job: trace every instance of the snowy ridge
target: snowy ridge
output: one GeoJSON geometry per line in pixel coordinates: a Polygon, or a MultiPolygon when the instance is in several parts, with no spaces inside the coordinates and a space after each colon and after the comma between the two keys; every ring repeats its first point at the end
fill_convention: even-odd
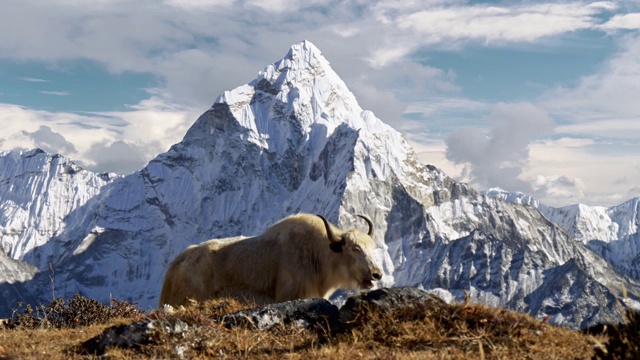
{"type": "Polygon", "coordinates": [[[585,245],[602,256],[614,268],[639,281],[640,281],[640,235],[639,231],[640,217],[640,198],[633,198],[619,205],[610,207],[594,206],[579,204],[556,208],[545,205],[530,197],[519,193],[512,193],[499,189],[491,189],[485,193],[489,196],[502,199],[509,202],[521,202],[524,197],[529,199],[526,203],[539,209],[549,220],[563,229],[569,236],[585,245]]]}
{"type": "Polygon", "coordinates": [[[599,206],[589,206],[582,204],[578,204],[569,206],[547,210],[547,213],[552,220],[571,235],[577,240],[587,244],[592,240],[597,239],[608,243],[618,239],[618,231],[619,225],[609,216],[607,208],[599,206]]]}
{"type": "Polygon", "coordinates": [[[580,241],[602,256],[616,269],[640,281],[640,234],[637,227],[640,222],[640,198],[633,198],[619,205],[610,207],[588,206],[582,204],[550,210],[548,216],[578,241],[580,241]]]}
{"type": "Polygon", "coordinates": [[[615,241],[638,233],[640,221],[640,198],[633,198],[619,205],[608,207],[578,204],[557,208],[546,205],[529,195],[518,192],[511,192],[498,188],[492,188],[481,193],[511,203],[523,204],[537,208],[554,223],[560,226],[572,236],[585,244],[592,240],[598,240],[608,242],[615,241]]]}
{"type": "MultiPolygon", "coordinates": [[[[365,226],[355,215],[363,214],[374,220],[378,260],[385,274],[381,286],[415,286],[433,290],[446,297],[462,299],[466,290],[475,300],[527,312],[535,316],[551,316],[554,323],[577,327],[621,319],[617,301],[620,283],[625,283],[631,303],[640,298],[640,284],[618,273],[599,255],[573,239],[533,207],[505,201],[479,193],[464,184],[458,183],[436,168],[419,164],[415,153],[399,133],[359,106],[356,99],[315,46],[306,41],[293,46],[284,58],[265,68],[255,80],[225,93],[189,129],[182,141],[133,174],[111,180],[89,191],[59,223],[54,234],[37,247],[41,264],[53,263],[58,296],[70,297],[77,293],[105,301],[111,297],[127,299],[147,308],[155,307],[166,266],[183,248],[210,238],[257,235],[286,215],[300,212],[319,213],[343,228],[365,226]]],[[[36,302],[50,297],[51,271],[40,265],[40,272],[20,283],[0,283],[0,309],[21,300],[36,302]]],[[[65,201],[66,195],[60,191],[50,202],[65,201]]],[[[32,240],[27,235],[12,246],[19,247],[32,240]]],[[[45,195],[35,192],[31,202],[45,195]]]]}
{"type": "Polygon", "coordinates": [[[36,250],[65,228],[67,216],[97,194],[103,186],[112,180],[115,175],[97,174],[84,170],[65,157],[58,155],[50,155],[39,149],[28,151],[15,150],[8,152],[0,152],[0,230],[2,250],[12,258],[25,261],[41,269],[48,268],[49,254],[36,250]]]}
{"type": "Polygon", "coordinates": [[[493,198],[498,198],[509,203],[521,204],[536,208],[545,208],[545,205],[540,203],[539,201],[532,196],[525,194],[521,192],[510,192],[502,189],[498,187],[494,187],[487,190],[481,191],[482,194],[493,198]]]}

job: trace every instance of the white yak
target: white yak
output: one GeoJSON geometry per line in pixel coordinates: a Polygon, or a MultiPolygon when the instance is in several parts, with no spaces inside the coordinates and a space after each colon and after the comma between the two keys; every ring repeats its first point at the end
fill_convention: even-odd
{"type": "Polygon", "coordinates": [[[358,214],[369,226],[368,234],[356,229],[344,231],[331,224],[322,215],[298,214],[286,218],[267,229],[262,235],[246,238],[241,237],[209,240],[188,248],[168,266],[158,305],[168,304],[174,306],[187,305],[190,299],[201,301],[213,298],[230,297],[259,304],[265,304],[303,298],[319,297],[328,298],[339,288],[371,288],[374,281],[380,280],[383,274],[374,262],[373,251],[376,246],[372,238],[374,232],[371,220],[358,214]]]}

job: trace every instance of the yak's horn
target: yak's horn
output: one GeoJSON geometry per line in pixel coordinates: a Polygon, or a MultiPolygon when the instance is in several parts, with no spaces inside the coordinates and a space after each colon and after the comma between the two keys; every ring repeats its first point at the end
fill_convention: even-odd
{"type": "Polygon", "coordinates": [[[367,217],[363,215],[356,215],[359,217],[365,220],[367,223],[369,227],[368,234],[371,237],[373,237],[374,233],[374,227],[372,221],[367,217]]]}
{"type": "Polygon", "coordinates": [[[326,218],[321,215],[317,214],[317,216],[321,218],[323,221],[325,225],[327,234],[330,242],[335,243],[341,242],[343,240],[340,238],[336,237],[334,233],[330,224],[326,218]]]}

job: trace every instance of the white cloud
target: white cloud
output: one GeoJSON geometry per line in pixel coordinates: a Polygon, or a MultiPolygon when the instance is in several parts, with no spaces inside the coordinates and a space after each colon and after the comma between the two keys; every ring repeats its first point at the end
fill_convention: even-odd
{"type": "Polygon", "coordinates": [[[69,96],[70,94],[69,92],[65,91],[49,91],[41,90],[43,91],[39,91],[39,93],[47,95],[62,96],[69,96]]]}
{"type": "Polygon", "coordinates": [[[533,178],[532,185],[532,192],[539,200],[548,205],[554,206],[561,206],[566,204],[579,202],[586,197],[584,193],[586,187],[581,179],[558,175],[545,176],[543,175],[538,175],[533,178]]]}
{"type": "MultiPolygon", "coordinates": [[[[114,172],[120,174],[128,174],[134,171],[139,170],[149,161],[148,154],[145,146],[138,143],[133,143],[120,140],[112,141],[106,141],[93,143],[86,153],[86,157],[90,158],[94,164],[99,164],[100,169],[108,169],[109,172],[114,172]]],[[[81,160],[81,165],[85,165],[81,160]]],[[[91,168],[90,164],[87,168],[91,168]]]]}
{"type": "Polygon", "coordinates": [[[168,150],[171,145],[180,141],[197,116],[195,111],[177,106],[168,105],[153,96],[132,107],[131,111],[84,114],[39,111],[8,104],[0,104],[0,127],[3,131],[0,137],[0,143],[4,149],[19,148],[32,148],[39,147],[51,153],[58,153],[67,156],[93,171],[107,171],[121,173],[127,173],[143,167],[147,162],[158,154],[168,150]]]}
{"type": "Polygon", "coordinates": [[[476,113],[485,111],[489,109],[490,104],[483,102],[457,97],[446,97],[441,96],[422,99],[418,102],[411,103],[406,109],[406,113],[419,113],[423,116],[427,117],[431,116],[432,117],[441,116],[454,113],[476,113]]]}
{"type": "Polygon", "coordinates": [[[415,49],[415,46],[407,44],[395,44],[397,45],[383,47],[376,49],[370,57],[369,56],[368,62],[375,68],[380,68],[405,57],[415,49]]]}
{"type": "Polygon", "coordinates": [[[629,138],[640,139],[640,134],[638,126],[640,122],[640,102],[637,97],[640,92],[640,36],[629,36],[622,39],[620,51],[607,60],[597,72],[581,78],[575,86],[570,88],[560,87],[547,92],[541,97],[540,101],[553,115],[567,123],[557,129],[560,133],[587,136],[605,136],[622,139],[629,138]]]}
{"type": "Polygon", "coordinates": [[[498,104],[493,107],[491,114],[487,120],[491,128],[487,134],[479,129],[469,128],[458,128],[450,134],[446,141],[447,149],[446,154],[448,160],[456,164],[468,164],[471,183],[480,188],[485,188],[497,186],[510,191],[519,191],[531,194],[534,190],[529,182],[525,181],[522,176],[528,165],[529,157],[529,145],[537,137],[549,135],[553,130],[555,123],[544,110],[529,103],[518,104],[498,104]]]}
{"type": "Polygon", "coordinates": [[[414,150],[420,162],[424,164],[428,164],[437,166],[441,170],[445,172],[449,176],[456,178],[461,178],[463,173],[465,170],[465,165],[456,164],[448,160],[446,154],[447,147],[444,141],[440,139],[426,140],[423,138],[413,140],[409,137],[408,142],[414,150]]]}
{"type": "Polygon", "coordinates": [[[557,133],[561,134],[577,136],[594,137],[616,139],[625,139],[640,140],[640,113],[637,119],[609,119],[563,125],[557,128],[557,133]]]}
{"type": "Polygon", "coordinates": [[[124,122],[127,126],[118,126],[121,136],[113,139],[142,145],[151,148],[145,152],[150,155],[154,156],[169,149],[169,146],[179,141],[195,121],[201,111],[184,108],[181,106],[168,104],[159,98],[153,97],[131,107],[132,111],[120,112],[112,112],[98,113],[97,115],[119,119],[124,122]]]}
{"type": "Polygon", "coordinates": [[[629,30],[634,29],[640,29],[640,13],[630,13],[626,14],[619,14],[615,15],[605,23],[595,27],[607,31],[613,31],[623,29],[629,30]]]}
{"type": "Polygon", "coordinates": [[[470,5],[466,3],[436,2],[418,3],[410,1],[401,3],[404,6],[390,6],[386,2],[375,7],[377,17],[384,25],[392,25],[392,30],[384,33],[381,44],[370,57],[370,62],[379,67],[392,63],[403,58],[420,47],[433,46],[444,48],[456,48],[467,42],[503,45],[539,41],[543,38],[593,28],[598,22],[596,15],[605,10],[609,10],[615,5],[609,2],[587,3],[576,2],[562,3],[542,3],[532,4],[526,3],[509,6],[485,5],[470,5]]]}
{"type": "Polygon", "coordinates": [[[595,205],[616,205],[636,193],[634,189],[640,181],[640,103],[637,99],[640,92],[640,36],[628,35],[621,38],[619,51],[604,62],[600,69],[591,74],[581,77],[573,87],[560,87],[545,92],[540,98],[540,104],[561,123],[554,131],[563,138],[532,143],[530,154],[530,163],[525,172],[525,177],[548,179],[561,174],[579,182],[573,199],[549,196],[540,199],[550,204],[561,205],[580,201],[595,205]]]}
{"type": "Polygon", "coordinates": [[[485,42],[502,41],[532,41],[542,37],[591,27],[593,21],[591,16],[594,12],[582,7],[569,4],[545,4],[509,8],[492,6],[454,7],[450,8],[432,9],[413,13],[398,19],[398,26],[403,29],[410,28],[428,37],[427,41],[438,42],[448,39],[478,39],[485,42]]]}
{"type": "Polygon", "coordinates": [[[42,149],[48,152],[53,153],[63,152],[66,153],[74,153],[75,149],[74,145],[66,140],[63,136],[51,130],[51,128],[47,126],[40,126],[40,128],[33,132],[22,131],[22,135],[28,138],[36,144],[42,149]]]}
{"type": "Polygon", "coordinates": [[[598,9],[602,9],[612,11],[618,8],[617,4],[615,2],[609,1],[600,1],[596,2],[593,2],[587,6],[593,8],[598,9]]]}
{"type": "Polygon", "coordinates": [[[551,140],[547,140],[543,142],[539,142],[538,144],[542,144],[545,146],[551,146],[555,147],[572,149],[573,148],[582,148],[587,147],[592,145],[596,145],[596,141],[592,139],[586,138],[580,138],[562,137],[557,139],[551,140]]]}
{"type": "Polygon", "coordinates": [[[592,205],[603,205],[607,206],[616,205],[626,200],[640,181],[640,159],[637,155],[640,151],[640,145],[621,145],[613,143],[599,142],[592,139],[578,139],[565,137],[557,140],[547,140],[535,142],[530,145],[530,158],[529,165],[523,174],[527,178],[535,179],[533,185],[539,187],[542,180],[552,180],[562,175],[575,184],[573,197],[566,190],[572,187],[560,187],[562,197],[557,197],[557,189],[546,194],[539,194],[540,200],[548,204],[560,206],[572,203],[582,202],[592,205]]]}
{"type": "Polygon", "coordinates": [[[27,77],[20,78],[20,79],[27,82],[43,82],[41,83],[51,82],[48,80],[38,78],[28,77],[27,77]]]}
{"type": "Polygon", "coordinates": [[[345,38],[349,38],[357,35],[362,33],[362,29],[356,26],[345,24],[337,24],[339,25],[332,26],[331,29],[332,32],[340,36],[345,38]]]}
{"type": "Polygon", "coordinates": [[[281,12],[294,12],[299,11],[300,7],[305,7],[311,5],[315,3],[319,3],[319,1],[314,1],[306,0],[308,1],[290,0],[245,0],[246,5],[257,7],[265,11],[278,13],[281,12]]]}
{"type": "Polygon", "coordinates": [[[163,2],[169,5],[190,10],[197,10],[210,9],[223,6],[229,6],[233,4],[236,0],[164,0],[163,2]]]}

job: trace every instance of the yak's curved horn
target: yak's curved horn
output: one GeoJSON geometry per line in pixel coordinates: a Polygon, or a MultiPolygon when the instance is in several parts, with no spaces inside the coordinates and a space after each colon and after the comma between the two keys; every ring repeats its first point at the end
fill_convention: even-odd
{"type": "Polygon", "coordinates": [[[359,217],[365,220],[367,223],[369,227],[368,234],[371,237],[373,237],[374,233],[374,227],[372,221],[367,217],[363,215],[356,215],[359,217]]]}
{"type": "Polygon", "coordinates": [[[317,214],[316,215],[322,219],[325,225],[327,234],[330,242],[333,243],[338,243],[342,241],[342,239],[335,236],[335,235],[330,224],[326,218],[321,215],[317,214]]]}

